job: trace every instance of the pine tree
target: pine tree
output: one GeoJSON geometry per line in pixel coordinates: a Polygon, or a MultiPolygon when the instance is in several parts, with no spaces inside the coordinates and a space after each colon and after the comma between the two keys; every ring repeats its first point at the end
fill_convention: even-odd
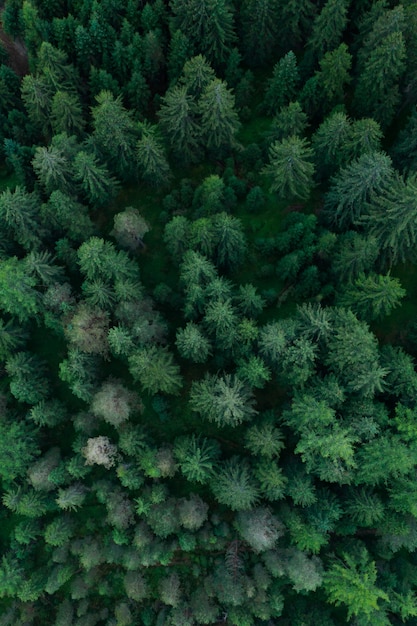
{"type": "Polygon", "coordinates": [[[39,200],[34,193],[28,193],[22,186],[16,186],[13,192],[8,188],[0,194],[0,220],[5,230],[9,232],[16,241],[26,249],[29,250],[39,245],[42,231],[39,221],[39,200]]]}
{"type": "Polygon", "coordinates": [[[174,24],[179,29],[188,37],[197,50],[203,53],[214,63],[219,64],[224,60],[235,38],[233,27],[233,16],[232,9],[226,0],[182,0],[171,0],[170,5],[175,17],[174,24]]]}
{"type": "Polygon", "coordinates": [[[132,354],[129,358],[129,369],[134,379],[139,381],[143,388],[153,395],[159,392],[167,394],[178,394],[182,385],[182,381],[178,365],[173,361],[173,356],[167,349],[153,345],[148,348],[144,348],[132,354]]]}
{"type": "Polygon", "coordinates": [[[217,442],[193,434],[193,435],[181,437],[175,440],[174,447],[175,456],[179,463],[182,472],[187,480],[204,484],[210,479],[215,468],[220,454],[220,449],[217,442]]]}
{"type": "Polygon", "coordinates": [[[289,138],[274,142],[269,149],[269,159],[270,163],[265,167],[264,171],[272,180],[270,190],[278,193],[281,198],[289,200],[296,199],[306,200],[310,194],[313,186],[313,182],[314,166],[312,162],[313,152],[305,138],[301,139],[295,136],[289,138]]]}
{"type": "Polygon", "coordinates": [[[159,187],[167,185],[172,174],[161,143],[153,130],[144,129],[141,139],[137,142],[136,151],[138,168],[143,179],[149,184],[155,187],[159,187]]]}
{"type": "Polygon", "coordinates": [[[384,39],[379,46],[374,49],[363,63],[362,70],[359,76],[354,98],[354,106],[358,114],[371,116],[385,128],[392,120],[400,99],[399,84],[405,69],[406,52],[404,39],[401,32],[393,32],[384,39]]]}
{"type": "Polygon", "coordinates": [[[352,231],[348,231],[338,239],[338,247],[332,261],[332,266],[336,274],[341,281],[351,281],[358,277],[361,273],[366,273],[373,269],[379,253],[378,243],[375,237],[368,237],[352,231]]]}
{"type": "Polygon", "coordinates": [[[90,203],[96,206],[101,206],[111,201],[115,196],[117,192],[117,182],[110,174],[107,168],[99,163],[94,155],[84,151],[79,151],[73,161],[74,175],[75,180],[79,183],[83,192],[90,203]]]}
{"type": "Polygon", "coordinates": [[[376,237],[382,256],[390,265],[413,258],[417,233],[416,210],[417,179],[415,175],[411,176],[405,181],[398,175],[388,180],[384,187],[384,193],[371,197],[368,207],[368,214],[364,219],[365,226],[369,235],[376,237]]]}
{"type": "Polygon", "coordinates": [[[364,274],[359,274],[355,281],[344,289],[339,299],[339,305],[349,307],[361,318],[370,321],[390,314],[392,310],[400,304],[400,300],[406,295],[406,291],[402,288],[399,280],[388,275],[384,276],[380,274],[371,274],[367,276],[364,274]]]}
{"type": "MultiPolygon", "coordinates": [[[[272,122],[271,127],[267,134],[267,137],[270,142],[277,141],[281,141],[292,136],[302,137],[303,136],[308,125],[308,119],[299,102],[291,102],[286,106],[282,107],[275,116],[272,122]]],[[[254,190],[252,189],[250,193],[254,190]]]]}
{"type": "Polygon", "coordinates": [[[57,190],[70,195],[74,188],[73,175],[70,164],[61,150],[53,146],[46,147],[38,146],[35,151],[35,155],[32,162],[34,170],[38,177],[40,182],[44,187],[47,193],[49,194],[57,190]]]}
{"type": "Polygon", "coordinates": [[[198,103],[198,111],[201,116],[201,136],[202,140],[208,148],[222,149],[227,151],[235,144],[235,136],[240,127],[240,123],[235,108],[235,99],[231,92],[227,87],[226,83],[216,78],[208,84],[202,94],[198,103]]]}
{"type": "Polygon", "coordinates": [[[92,110],[94,131],[93,137],[99,149],[117,174],[124,180],[128,179],[134,174],[135,154],[135,149],[137,138],[135,126],[128,111],[123,106],[120,97],[115,98],[109,91],[101,91],[96,98],[97,104],[92,110]]]}
{"type": "Polygon", "coordinates": [[[199,149],[199,144],[198,140],[199,128],[196,118],[196,107],[193,97],[187,93],[187,86],[177,85],[168,90],[162,100],[162,105],[159,113],[159,117],[162,125],[170,141],[172,149],[178,157],[186,162],[193,161],[196,159],[199,149]]]}
{"type": "Polygon", "coordinates": [[[340,42],[342,36],[347,24],[347,13],[349,5],[349,0],[327,0],[320,13],[314,20],[311,37],[308,41],[308,45],[319,59],[323,57],[324,53],[334,50],[340,42]]]}
{"type": "Polygon", "coordinates": [[[22,99],[32,123],[41,130],[44,134],[48,134],[50,127],[50,118],[53,94],[53,90],[44,77],[36,77],[28,73],[22,80],[22,99]]]}
{"type": "Polygon", "coordinates": [[[364,154],[346,167],[341,169],[337,175],[331,179],[330,189],[325,196],[325,212],[327,219],[341,229],[348,227],[352,224],[359,224],[368,211],[368,204],[371,198],[376,198],[383,194],[386,188],[390,186],[394,178],[394,172],[391,159],[386,154],[378,152],[373,152],[368,154],[364,154]]]}
{"type": "Polygon", "coordinates": [[[82,114],[81,104],[77,95],[73,93],[65,91],[57,91],[53,97],[51,108],[51,124],[54,134],[65,132],[69,135],[81,133],[85,123],[82,114]]]}
{"type": "Polygon", "coordinates": [[[375,562],[371,560],[366,549],[362,548],[359,554],[355,557],[345,553],[342,560],[335,560],[324,576],[324,588],[331,603],[337,606],[343,605],[347,607],[348,621],[354,616],[369,617],[373,612],[379,609],[378,600],[388,600],[387,594],[376,586],[377,578],[377,571],[375,562]]]}
{"type": "Polygon", "coordinates": [[[272,115],[277,113],[281,107],[286,106],[295,99],[300,78],[297,66],[297,60],[293,51],[289,51],[274,67],[272,76],[268,83],[266,92],[264,97],[263,106],[267,114],[272,115]]]}
{"type": "Polygon", "coordinates": [[[239,457],[235,456],[224,462],[214,476],[210,484],[214,496],[219,503],[227,506],[235,511],[252,509],[257,503],[259,496],[259,491],[257,486],[252,477],[248,464],[239,457]]]}
{"type": "Polygon", "coordinates": [[[251,66],[262,65],[269,61],[276,47],[279,18],[278,5],[277,0],[256,0],[256,2],[245,0],[242,6],[241,13],[245,58],[251,66]]]}
{"type": "Polygon", "coordinates": [[[347,145],[351,130],[351,124],[349,119],[345,113],[341,112],[334,112],[325,119],[313,135],[312,142],[316,161],[319,171],[323,177],[327,177],[347,162],[348,158],[347,145]]]}
{"type": "Polygon", "coordinates": [[[350,71],[352,63],[352,56],[349,54],[347,45],[343,42],[339,47],[326,53],[320,60],[319,82],[323,89],[328,110],[337,103],[343,103],[344,97],[344,86],[349,84],[351,81],[350,71]]]}
{"type": "Polygon", "coordinates": [[[180,79],[181,84],[185,85],[188,94],[198,99],[206,88],[216,77],[215,72],[204,56],[200,54],[191,58],[185,62],[182,75],[180,79]]]}
{"type": "Polygon", "coordinates": [[[211,353],[211,346],[209,341],[202,332],[197,324],[192,322],[188,322],[184,329],[178,329],[176,336],[176,344],[179,352],[182,357],[190,360],[195,363],[204,363],[211,353]]]}
{"type": "Polygon", "coordinates": [[[250,389],[239,379],[230,375],[226,374],[222,377],[208,375],[202,380],[193,382],[190,397],[190,405],[193,410],[209,421],[213,421],[219,426],[236,426],[243,422],[251,419],[256,413],[253,396],[250,389]]]}

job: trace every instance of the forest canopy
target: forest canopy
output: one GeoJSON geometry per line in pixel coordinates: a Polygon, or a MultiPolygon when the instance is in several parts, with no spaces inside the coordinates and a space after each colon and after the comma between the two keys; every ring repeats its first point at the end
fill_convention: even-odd
{"type": "Polygon", "coordinates": [[[1,9],[0,42],[0,514],[0,626],[342,626],[385,626],[417,623],[417,322],[417,2],[384,0],[5,0],[1,9]]]}

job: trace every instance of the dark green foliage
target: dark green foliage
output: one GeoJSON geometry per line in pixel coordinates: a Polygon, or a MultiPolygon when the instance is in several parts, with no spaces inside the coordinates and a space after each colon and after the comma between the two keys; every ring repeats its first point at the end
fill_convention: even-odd
{"type": "Polygon", "coordinates": [[[233,27],[233,15],[231,7],[226,0],[187,0],[184,4],[183,0],[171,0],[170,4],[175,17],[175,25],[187,36],[198,51],[206,55],[210,60],[218,64],[223,61],[235,38],[233,27]]]}
{"type": "Polygon", "coordinates": [[[235,456],[223,463],[216,472],[211,482],[210,486],[217,501],[236,511],[243,510],[247,510],[253,508],[259,497],[258,487],[251,477],[249,466],[243,459],[235,456]]]}
{"type": "Polygon", "coordinates": [[[290,51],[275,65],[272,78],[269,80],[263,103],[263,107],[268,115],[276,114],[280,108],[287,105],[294,100],[296,94],[299,81],[299,76],[296,57],[293,51],[290,51]]]}
{"type": "Polygon", "coordinates": [[[148,348],[144,348],[137,352],[133,353],[129,360],[130,371],[133,377],[140,382],[143,388],[151,394],[161,392],[169,394],[177,394],[182,384],[179,368],[174,362],[172,354],[164,348],[155,345],[148,348]]]}
{"type": "Polygon", "coordinates": [[[304,200],[308,198],[313,186],[313,182],[314,166],[312,162],[313,151],[311,149],[308,142],[305,138],[301,139],[295,135],[288,138],[274,142],[271,146],[269,152],[269,158],[270,162],[263,171],[273,180],[269,190],[276,192],[283,199],[289,200],[300,199],[304,200]]]}
{"type": "Polygon", "coordinates": [[[352,224],[358,224],[363,216],[367,211],[367,203],[371,198],[379,196],[390,183],[394,175],[391,159],[383,153],[374,152],[363,154],[360,158],[341,170],[331,181],[330,189],[325,197],[325,206],[326,216],[330,222],[344,229],[352,224]]]}
{"type": "Polygon", "coordinates": [[[198,105],[198,111],[201,116],[201,136],[202,140],[207,147],[223,151],[228,151],[235,143],[235,136],[240,127],[240,123],[235,108],[235,99],[225,82],[219,79],[215,79],[206,86],[201,95],[198,105]]]}
{"type": "Polygon", "coordinates": [[[392,310],[400,304],[400,300],[406,295],[406,291],[401,287],[399,280],[388,275],[371,275],[366,276],[363,273],[358,275],[355,281],[344,290],[339,299],[340,305],[350,308],[362,318],[370,321],[390,314],[392,310]]]}

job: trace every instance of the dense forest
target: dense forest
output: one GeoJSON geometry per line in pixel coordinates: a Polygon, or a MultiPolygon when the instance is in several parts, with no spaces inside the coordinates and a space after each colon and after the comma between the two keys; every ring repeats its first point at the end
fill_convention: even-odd
{"type": "Polygon", "coordinates": [[[385,626],[417,623],[417,86],[417,3],[412,0],[36,0],[5,0],[1,6],[0,53],[0,626],[385,626]]]}

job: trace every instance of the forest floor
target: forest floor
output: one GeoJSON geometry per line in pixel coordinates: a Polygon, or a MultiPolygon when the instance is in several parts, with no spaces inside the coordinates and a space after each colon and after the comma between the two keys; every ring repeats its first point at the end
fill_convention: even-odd
{"type": "Polygon", "coordinates": [[[23,76],[29,73],[29,65],[27,49],[22,40],[18,39],[14,40],[4,32],[1,17],[1,11],[0,14],[0,40],[1,44],[7,53],[10,67],[14,70],[17,75],[23,76]]]}

